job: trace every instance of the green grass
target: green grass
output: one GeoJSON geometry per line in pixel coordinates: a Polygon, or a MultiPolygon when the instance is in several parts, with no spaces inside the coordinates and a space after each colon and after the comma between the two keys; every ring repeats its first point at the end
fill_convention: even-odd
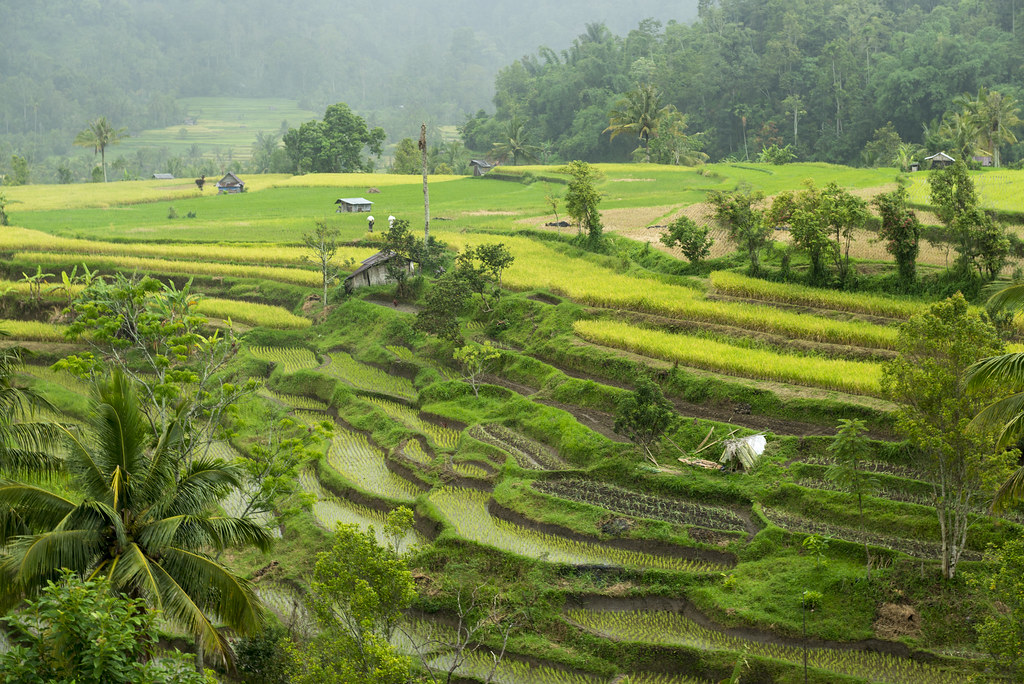
{"type": "Polygon", "coordinates": [[[187,115],[195,119],[195,125],[187,126],[181,123],[158,129],[145,130],[107,149],[108,164],[119,156],[129,156],[148,148],[167,149],[171,155],[187,157],[193,145],[197,146],[204,158],[210,158],[219,153],[223,156],[230,155],[235,160],[249,160],[257,132],[279,135],[283,121],[291,127],[298,128],[300,124],[320,117],[315,112],[301,108],[294,100],[280,99],[209,97],[194,97],[177,100],[187,115]]]}

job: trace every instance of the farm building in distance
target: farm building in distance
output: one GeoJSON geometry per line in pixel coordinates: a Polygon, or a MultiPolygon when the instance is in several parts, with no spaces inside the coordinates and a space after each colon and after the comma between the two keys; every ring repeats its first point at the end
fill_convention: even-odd
{"type": "Polygon", "coordinates": [[[940,152],[936,154],[925,158],[925,161],[931,162],[931,168],[936,169],[943,169],[955,163],[955,159],[944,152],[940,152]]]}
{"type": "Polygon", "coordinates": [[[412,276],[415,272],[415,263],[390,251],[386,252],[381,251],[363,261],[360,267],[344,280],[344,285],[346,292],[350,292],[355,288],[368,286],[389,284],[395,282],[388,277],[387,264],[394,259],[402,259],[405,263],[403,267],[412,276]]]}
{"type": "Polygon", "coordinates": [[[496,165],[480,160],[471,160],[470,164],[473,168],[473,175],[477,177],[484,175],[496,165]]]}
{"type": "Polygon", "coordinates": [[[170,173],[154,173],[152,177],[159,180],[170,180],[174,179],[174,175],[170,173]]]}
{"type": "Polygon", "coordinates": [[[244,192],[244,182],[235,175],[229,172],[217,183],[218,194],[227,193],[239,193],[244,192]]]}
{"type": "Polygon", "coordinates": [[[370,212],[372,208],[373,202],[360,197],[360,198],[338,198],[335,203],[337,205],[336,213],[370,212]]]}

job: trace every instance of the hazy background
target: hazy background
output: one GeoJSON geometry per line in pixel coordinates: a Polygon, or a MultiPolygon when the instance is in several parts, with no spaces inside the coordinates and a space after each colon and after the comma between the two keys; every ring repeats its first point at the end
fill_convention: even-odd
{"type": "Polygon", "coordinates": [[[393,136],[408,134],[421,118],[455,125],[482,107],[491,111],[496,72],[502,67],[543,45],[563,50],[591,23],[604,23],[615,33],[625,33],[642,19],[689,21],[696,17],[697,0],[648,0],[624,3],[611,0],[444,0],[437,2],[371,0],[247,0],[238,4],[191,0],[1,0],[0,5],[0,135],[19,137],[23,145],[36,145],[30,135],[45,136],[55,130],[76,131],[88,120],[104,114],[116,125],[135,129],[174,125],[183,115],[175,106],[175,98],[193,96],[283,97],[297,99],[303,108],[321,113],[326,105],[342,100],[393,136]]]}

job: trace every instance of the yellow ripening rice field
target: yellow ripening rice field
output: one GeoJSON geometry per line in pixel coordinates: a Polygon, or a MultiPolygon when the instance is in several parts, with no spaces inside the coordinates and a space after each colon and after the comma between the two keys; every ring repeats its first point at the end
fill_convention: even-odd
{"type": "Polygon", "coordinates": [[[811,307],[868,314],[877,316],[904,319],[927,310],[930,304],[922,301],[877,294],[830,290],[794,284],[768,281],[728,271],[718,271],[710,273],[710,281],[715,290],[724,294],[778,303],[792,304],[811,307]]]}
{"type": "Polygon", "coordinates": [[[296,315],[279,306],[233,300],[206,297],[200,300],[198,307],[199,313],[214,318],[227,319],[255,326],[279,329],[303,329],[311,326],[311,320],[296,315]]]}
{"type": "Polygon", "coordinates": [[[741,347],[718,341],[694,336],[674,334],[639,327],[616,321],[581,321],[574,322],[574,330],[579,336],[588,341],[686,365],[739,376],[804,385],[859,394],[880,395],[881,365],[877,363],[780,353],[764,349],[741,347]]]}
{"type": "MultiPolygon", "coordinates": [[[[267,243],[243,244],[192,244],[116,243],[60,237],[40,231],[8,226],[0,235],[0,250],[11,251],[31,251],[81,255],[103,255],[147,257],[225,262],[260,265],[300,265],[311,252],[307,248],[267,243]]],[[[340,266],[357,264],[376,253],[375,249],[359,247],[339,247],[333,261],[340,266]]]]}
{"type": "Polygon", "coordinates": [[[175,179],[58,185],[28,185],[5,188],[5,194],[12,205],[8,208],[20,211],[39,211],[90,208],[103,208],[122,205],[197,197],[201,194],[192,179],[175,179]]]}
{"type": "MultiPolygon", "coordinates": [[[[150,274],[199,275],[262,279],[308,286],[322,286],[322,276],[316,271],[300,269],[269,266],[253,266],[189,260],[185,261],[108,255],[88,255],[80,261],[95,269],[113,269],[125,271],[135,271],[150,274]]],[[[16,252],[14,256],[15,260],[38,264],[45,268],[51,266],[68,266],[69,262],[76,261],[67,255],[44,252],[16,252]]]]}
{"type": "MultiPolygon", "coordinates": [[[[274,187],[327,187],[350,188],[390,187],[405,185],[422,185],[422,175],[413,175],[374,173],[314,173],[295,176],[282,176],[269,183],[274,187]]],[[[453,175],[429,175],[429,184],[464,179],[467,176],[453,175]]]]}
{"type": "Polygon", "coordinates": [[[682,319],[732,326],[818,342],[888,349],[895,344],[897,332],[895,328],[858,321],[841,321],[813,315],[786,311],[767,305],[707,300],[702,293],[686,287],[622,274],[580,258],[570,257],[534,240],[511,236],[494,236],[475,234],[445,233],[442,239],[461,248],[500,241],[508,246],[517,259],[504,275],[504,284],[514,289],[524,290],[542,288],[567,296],[580,303],[601,307],[624,309],[682,319]]]}
{"type": "Polygon", "coordinates": [[[38,321],[4,320],[0,320],[0,342],[7,340],[18,341],[66,342],[65,334],[66,326],[57,325],[38,321]]]}

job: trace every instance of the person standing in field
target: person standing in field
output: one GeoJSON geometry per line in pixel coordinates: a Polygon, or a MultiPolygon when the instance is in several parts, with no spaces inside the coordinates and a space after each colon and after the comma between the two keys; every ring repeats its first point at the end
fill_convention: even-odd
{"type": "Polygon", "coordinates": [[[205,175],[204,173],[201,177],[195,180],[195,183],[200,191],[202,193],[203,189],[205,182],[205,175]]]}
{"type": "Polygon", "coordinates": [[[393,229],[396,218],[394,215],[389,215],[388,220],[389,230],[393,229]]]}
{"type": "Polygon", "coordinates": [[[367,218],[368,225],[368,229],[370,233],[373,233],[374,222],[374,218],[371,214],[367,218]]]}

